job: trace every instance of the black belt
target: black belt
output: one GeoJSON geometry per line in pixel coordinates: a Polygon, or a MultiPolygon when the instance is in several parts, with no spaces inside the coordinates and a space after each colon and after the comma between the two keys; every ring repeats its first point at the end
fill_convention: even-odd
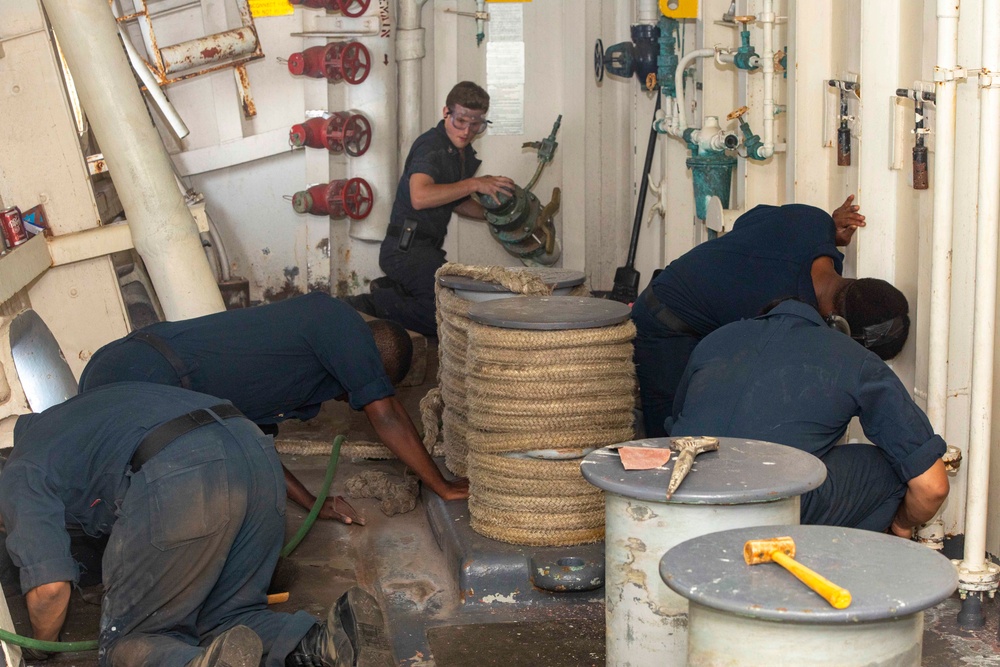
{"type": "MultiPolygon", "coordinates": [[[[422,239],[431,241],[436,244],[442,244],[444,238],[422,231],[419,228],[414,231],[414,237],[417,239],[422,239]]],[[[399,237],[402,232],[402,227],[398,226],[389,226],[386,231],[386,235],[389,237],[399,237]]]]}
{"type": "Polygon", "coordinates": [[[205,409],[198,409],[170,420],[157,426],[144,437],[135,451],[130,462],[131,471],[135,474],[149,460],[178,438],[202,426],[216,422],[216,418],[225,419],[244,416],[237,408],[229,404],[221,404],[205,409]]]}
{"type": "Polygon", "coordinates": [[[643,297],[645,305],[655,319],[665,326],[669,330],[673,332],[692,336],[701,337],[699,333],[675,314],[661,302],[655,296],[651,287],[646,289],[643,297]]]}
{"type": "Polygon", "coordinates": [[[153,334],[143,331],[138,331],[133,334],[133,339],[144,343],[148,345],[158,352],[166,360],[176,373],[181,387],[187,389],[191,389],[191,384],[189,376],[190,372],[179,357],[162,338],[153,334]]]}

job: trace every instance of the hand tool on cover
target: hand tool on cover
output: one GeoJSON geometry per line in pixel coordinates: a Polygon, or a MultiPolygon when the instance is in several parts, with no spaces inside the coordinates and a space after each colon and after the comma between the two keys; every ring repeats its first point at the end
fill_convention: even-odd
{"type": "Polygon", "coordinates": [[[718,438],[702,436],[703,437],[685,437],[672,440],[670,448],[679,452],[674,464],[673,471],[669,482],[666,496],[669,500],[690,471],[696,456],[704,452],[715,451],[719,448],[718,438]]]}
{"type": "Polygon", "coordinates": [[[778,563],[811,589],[822,597],[837,610],[847,608],[851,603],[851,592],[831,582],[819,574],[794,560],[795,552],[795,544],[792,538],[787,536],[767,539],[749,540],[744,545],[744,559],[748,565],[772,562],[778,563]]]}

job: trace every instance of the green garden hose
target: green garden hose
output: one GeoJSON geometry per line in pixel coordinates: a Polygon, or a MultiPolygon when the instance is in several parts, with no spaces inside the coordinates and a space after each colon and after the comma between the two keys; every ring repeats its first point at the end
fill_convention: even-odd
{"type": "Polygon", "coordinates": [[[71,642],[51,641],[43,641],[21,636],[5,630],[0,629],[0,641],[26,648],[34,649],[48,653],[63,652],[75,652],[97,650],[98,644],[97,640],[71,642]]]}
{"type": "Polygon", "coordinates": [[[344,435],[338,435],[334,441],[323,484],[316,496],[316,500],[307,517],[296,533],[279,554],[283,557],[287,557],[293,552],[312,527],[316,520],[329,492],[337,466],[341,446],[345,439],[344,435]]]}
{"type": "MultiPolygon", "coordinates": [[[[308,533],[315,522],[324,503],[328,496],[329,492],[337,466],[341,446],[345,439],[344,435],[339,435],[334,440],[324,482],[308,515],[302,525],[290,541],[281,551],[281,556],[286,557],[294,551],[308,533]]],[[[19,646],[49,653],[90,651],[97,650],[98,644],[97,640],[66,642],[43,641],[18,635],[0,628],[0,641],[19,646]]]]}

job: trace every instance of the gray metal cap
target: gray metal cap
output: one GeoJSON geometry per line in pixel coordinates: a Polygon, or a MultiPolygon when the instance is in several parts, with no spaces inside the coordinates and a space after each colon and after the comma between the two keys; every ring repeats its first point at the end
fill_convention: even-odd
{"type": "Polygon", "coordinates": [[[631,309],[625,304],[612,300],[588,297],[556,296],[547,297],[529,296],[519,298],[488,301],[477,303],[469,309],[469,318],[478,323],[503,328],[529,330],[566,330],[604,327],[621,323],[630,318],[631,309]]]}
{"type": "MultiPolygon", "coordinates": [[[[548,285],[555,289],[573,287],[583,284],[585,280],[585,274],[581,271],[560,268],[546,267],[515,267],[510,270],[524,271],[538,276],[548,285]]],[[[437,280],[441,285],[452,289],[479,292],[510,292],[504,286],[494,283],[480,280],[465,276],[451,275],[440,275],[437,280]]]]}
{"type": "Polygon", "coordinates": [[[725,437],[719,437],[719,450],[697,455],[690,472],[670,500],[666,500],[666,492],[676,457],[659,469],[625,471],[616,448],[627,446],[669,448],[672,438],[657,438],[632,441],[594,451],[585,458],[581,465],[582,474],[588,482],[608,492],[639,500],[675,504],[699,504],[722,505],[776,501],[800,495],[821,485],[826,478],[826,467],[817,457],[791,447],[767,442],[725,437]]]}
{"type": "Polygon", "coordinates": [[[868,622],[908,616],[933,606],[949,597],[958,586],[956,567],[944,556],[917,543],[881,533],[840,527],[783,525],[734,529],[704,535],[681,543],[668,551],[660,561],[660,574],[664,582],[678,594],[709,608],[755,619],[818,624],[868,622]],[[747,566],[742,553],[747,540],[791,536],[797,545],[795,559],[851,593],[853,602],[846,609],[837,610],[775,562],[747,566]]]}

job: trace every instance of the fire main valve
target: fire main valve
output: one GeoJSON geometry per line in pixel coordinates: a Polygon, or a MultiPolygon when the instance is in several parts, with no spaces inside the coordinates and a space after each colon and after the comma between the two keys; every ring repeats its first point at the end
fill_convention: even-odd
{"type": "Polygon", "coordinates": [[[370,0],[289,0],[290,4],[295,5],[299,5],[311,8],[325,9],[329,11],[337,11],[348,17],[354,18],[363,15],[368,9],[370,5],[370,0]]]}
{"type": "Polygon", "coordinates": [[[371,211],[373,202],[373,194],[370,186],[364,179],[355,177],[347,180],[334,180],[327,184],[313,185],[306,190],[295,193],[292,200],[294,210],[298,213],[307,213],[315,215],[325,215],[336,218],[348,217],[355,220],[365,219],[371,211]]]}
{"type": "Polygon", "coordinates": [[[319,117],[311,118],[300,124],[292,125],[289,135],[289,142],[294,147],[326,148],[329,152],[338,153],[345,152],[353,158],[364,154],[370,146],[372,132],[370,123],[365,116],[345,111],[334,113],[327,118],[319,117]]]}
{"type": "Polygon", "coordinates": [[[295,75],[303,75],[314,78],[327,78],[331,84],[343,80],[352,85],[357,85],[363,82],[370,73],[371,63],[370,53],[364,45],[358,42],[333,42],[323,46],[311,47],[301,52],[293,53],[288,60],[288,70],[295,75]]]}

